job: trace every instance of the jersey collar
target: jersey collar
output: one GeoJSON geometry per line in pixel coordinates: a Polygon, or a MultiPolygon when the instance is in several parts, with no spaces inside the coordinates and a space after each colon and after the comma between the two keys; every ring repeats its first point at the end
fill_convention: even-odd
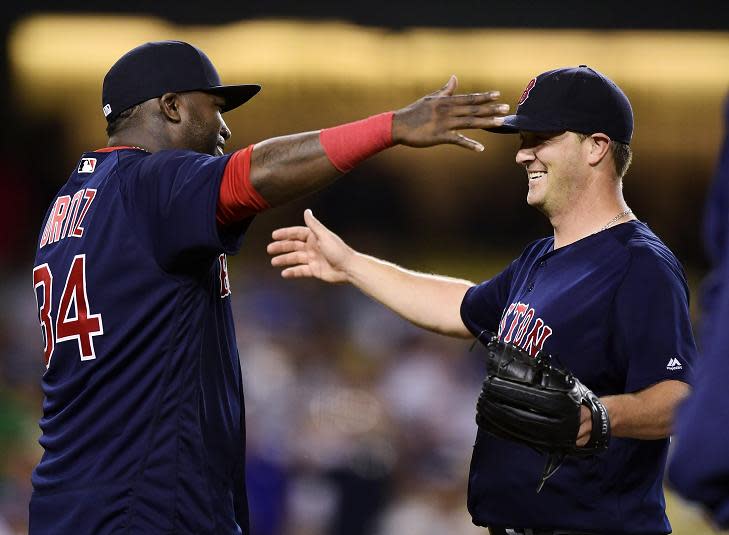
{"type": "Polygon", "coordinates": [[[136,146],[113,146],[111,147],[106,147],[95,150],[92,152],[102,152],[102,153],[125,149],[140,150],[146,152],[148,152],[146,150],[140,147],[136,146]]]}

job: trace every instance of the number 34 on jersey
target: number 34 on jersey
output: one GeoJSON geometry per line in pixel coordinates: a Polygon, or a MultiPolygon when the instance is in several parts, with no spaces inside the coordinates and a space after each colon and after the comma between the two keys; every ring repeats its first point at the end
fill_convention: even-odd
{"type": "Polygon", "coordinates": [[[54,314],[53,292],[54,276],[47,262],[33,269],[33,280],[39,312],[39,319],[45,342],[44,349],[45,363],[48,368],[56,344],[75,340],[78,346],[81,360],[95,359],[94,336],[104,335],[102,315],[92,313],[86,289],[86,254],[77,254],[73,260],[65,278],[65,282],[57,308],[54,314]]]}

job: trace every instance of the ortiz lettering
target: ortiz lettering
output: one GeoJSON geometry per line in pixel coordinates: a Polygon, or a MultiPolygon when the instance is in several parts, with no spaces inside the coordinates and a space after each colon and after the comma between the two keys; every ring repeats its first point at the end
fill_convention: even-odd
{"type": "Polygon", "coordinates": [[[498,336],[506,343],[512,342],[533,356],[542,349],[545,342],[551,335],[553,331],[541,318],[535,316],[535,310],[527,304],[519,302],[520,303],[512,303],[505,311],[499,326],[498,336]]]}
{"type": "Polygon", "coordinates": [[[96,189],[85,188],[76,192],[73,196],[63,195],[57,198],[49,215],[41,238],[40,247],[57,242],[67,237],[74,237],[79,238],[83,236],[84,230],[82,223],[96,195],[96,189]]]}

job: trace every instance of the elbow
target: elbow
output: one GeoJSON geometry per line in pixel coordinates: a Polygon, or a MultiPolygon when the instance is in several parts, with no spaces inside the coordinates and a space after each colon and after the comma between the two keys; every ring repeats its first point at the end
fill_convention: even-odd
{"type": "Polygon", "coordinates": [[[251,171],[250,180],[250,185],[267,204],[270,208],[281,204],[276,195],[275,190],[272,185],[275,180],[273,173],[265,168],[259,168],[254,171],[251,171]]]}
{"type": "Polygon", "coordinates": [[[455,338],[468,339],[473,339],[473,335],[466,327],[460,319],[456,322],[447,320],[441,321],[432,321],[428,322],[426,317],[426,321],[414,321],[414,323],[420,327],[432,332],[438,334],[455,338]]]}
{"type": "Polygon", "coordinates": [[[450,322],[440,330],[441,333],[451,337],[465,339],[473,339],[474,337],[472,333],[470,332],[461,319],[460,315],[459,313],[455,321],[450,322]]]}

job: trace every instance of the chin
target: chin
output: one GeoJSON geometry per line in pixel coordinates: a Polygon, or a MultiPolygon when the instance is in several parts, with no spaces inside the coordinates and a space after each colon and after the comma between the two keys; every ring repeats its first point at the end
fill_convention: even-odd
{"type": "Polygon", "coordinates": [[[530,198],[528,195],[527,200],[527,204],[531,207],[536,209],[542,213],[549,217],[548,207],[546,205],[546,201],[542,198],[530,198]]]}
{"type": "Polygon", "coordinates": [[[534,195],[527,195],[526,201],[528,205],[537,208],[544,204],[544,199],[538,197],[534,195]]]}

